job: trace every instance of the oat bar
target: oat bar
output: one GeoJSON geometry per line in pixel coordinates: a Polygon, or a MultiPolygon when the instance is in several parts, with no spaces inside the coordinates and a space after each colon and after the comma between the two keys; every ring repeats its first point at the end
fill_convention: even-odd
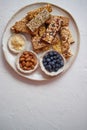
{"type": "Polygon", "coordinates": [[[52,12],[52,6],[49,4],[46,5],[32,11],[28,12],[26,18],[30,21],[32,19],[39,13],[43,10],[45,9],[49,12],[52,12]]]}
{"type": "Polygon", "coordinates": [[[69,49],[66,53],[62,53],[62,54],[66,60],[67,59],[70,58],[72,55],[71,51],[69,49]]]}
{"type": "Polygon", "coordinates": [[[74,41],[72,37],[71,33],[68,27],[66,26],[62,27],[61,27],[60,31],[60,35],[62,44],[61,48],[63,56],[67,59],[71,57],[72,55],[70,49],[70,44],[74,42],[74,41]]]}
{"type": "Polygon", "coordinates": [[[44,23],[45,23],[45,22],[50,16],[49,12],[45,9],[43,10],[35,17],[30,21],[29,22],[27,25],[29,29],[33,32],[37,29],[44,23]]]}
{"type": "Polygon", "coordinates": [[[66,41],[70,44],[74,43],[74,40],[70,31],[68,27],[66,26],[62,27],[61,26],[60,32],[62,43],[66,42],[66,41]]]}
{"type": "Polygon", "coordinates": [[[42,35],[42,40],[43,40],[48,43],[51,44],[52,44],[53,39],[54,39],[56,34],[60,28],[61,22],[58,18],[54,18],[48,27],[46,31],[46,33],[44,33],[43,37],[42,35]]]}
{"type": "Polygon", "coordinates": [[[60,16],[51,15],[51,16],[46,22],[46,24],[50,24],[53,19],[55,18],[59,18],[61,21],[61,26],[63,27],[64,26],[68,26],[69,24],[69,18],[68,17],[60,16]]]}
{"type": "Polygon", "coordinates": [[[61,26],[68,26],[69,24],[69,18],[68,17],[60,16],[59,16],[61,20],[61,26]]]}
{"type": "Polygon", "coordinates": [[[44,41],[41,41],[41,37],[37,35],[37,36],[32,37],[31,42],[32,40],[32,45],[34,50],[41,49],[44,47],[48,46],[47,45],[44,41]]]}
{"type": "Polygon", "coordinates": [[[58,34],[57,33],[53,41],[54,44],[52,44],[52,48],[60,53],[62,53],[61,50],[61,42],[60,38],[58,34]]]}
{"type": "Polygon", "coordinates": [[[25,16],[24,18],[19,21],[18,21],[11,27],[11,31],[17,33],[22,33],[20,32],[25,33],[31,34],[30,33],[30,31],[26,25],[28,22],[28,21],[25,16]]]}

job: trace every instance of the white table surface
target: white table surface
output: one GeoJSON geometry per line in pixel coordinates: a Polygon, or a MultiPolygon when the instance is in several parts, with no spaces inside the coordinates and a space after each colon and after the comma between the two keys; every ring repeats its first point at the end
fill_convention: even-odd
{"type": "MultiPolygon", "coordinates": [[[[24,78],[23,78],[14,72],[10,67],[5,60],[2,52],[1,41],[2,34],[7,23],[11,16],[22,7],[28,4],[30,4],[34,2],[37,2],[37,0],[0,0],[0,130],[87,130],[87,1],[85,0],[51,0],[46,1],[46,0],[43,2],[50,2],[55,4],[65,9],[71,13],[76,21],[79,28],[81,40],[80,44],[80,48],[78,56],[75,61],[71,68],[61,77],[50,81],[51,82],[45,82],[41,83],[37,82],[33,82],[24,78]]],[[[42,1],[43,0],[38,0],[38,2],[42,1]]]]}

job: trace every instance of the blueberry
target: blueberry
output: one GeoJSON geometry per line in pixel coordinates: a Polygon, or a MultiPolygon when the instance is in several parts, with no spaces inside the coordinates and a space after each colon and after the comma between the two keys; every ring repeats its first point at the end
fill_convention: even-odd
{"type": "Polygon", "coordinates": [[[52,57],[55,59],[57,59],[57,56],[52,57]]]}
{"type": "Polygon", "coordinates": [[[47,64],[47,62],[44,62],[43,65],[46,66],[47,64]]]}
{"type": "Polygon", "coordinates": [[[45,55],[44,58],[47,59],[48,57],[48,55],[45,55]]]}
{"type": "Polygon", "coordinates": [[[58,52],[55,51],[54,54],[55,56],[58,55],[58,52]]]}
{"type": "Polygon", "coordinates": [[[59,69],[59,64],[58,63],[55,65],[57,69],[58,67],[59,69]]]}
{"type": "Polygon", "coordinates": [[[58,58],[56,61],[56,63],[60,63],[61,62],[58,58]]]}
{"type": "Polygon", "coordinates": [[[56,60],[52,60],[54,61],[55,64],[56,62],[56,60]]]}
{"type": "Polygon", "coordinates": [[[50,58],[52,62],[53,58],[53,57],[51,56],[50,58]]]}
{"type": "Polygon", "coordinates": [[[46,61],[49,62],[51,61],[50,58],[47,58],[46,61]]]}
{"type": "Polygon", "coordinates": [[[48,65],[45,65],[45,68],[48,69],[48,65]]]}
{"type": "Polygon", "coordinates": [[[55,69],[55,65],[56,64],[52,65],[52,68],[55,69]]]}
{"type": "Polygon", "coordinates": [[[58,58],[61,56],[58,54],[55,56],[58,58]]]}
{"type": "Polygon", "coordinates": [[[53,61],[52,60],[51,65],[55,65],[55,62],[53,61]]]}
{"type": "Polygon", "coordinates": [[[64,66],[64,62],[63,59],[60,63],[60,66],[63,67],[64,66]]]}
{"type": "Polygon", "coordinates": [[[62,57],[60,55],[59,60],[62,60],[62,57]]]}
{"type": "Polygon", "coordinates": [[[58,68],[61,68],[61,66],[62,65],[58,64],[58,68]]]}
{"type": "Polygon", "coordinates": [[[47,61],[45,60],[47,59],[43,58],[43,63],[47,61]]]}
{"type": "Polygon", "coordinates": [[[51,65],[51,61],[47,64],[51,65]]]}
{"type": "Polygon", "coordinates": [[[52,68],[51,65],[46,65],[45,67],[47,71],[52,72],[52,68]]]}
{"type": "Polygon", "coordinates": [[[56,68],[55,67],[54,72],[57,72],[58,70],[58,68],[56,68]]]}
{"type": "Polygon", "coordinates": [[[48,53],[51,57],[52,56],[54,55],[53,51],[52,51],[48,53]]]}

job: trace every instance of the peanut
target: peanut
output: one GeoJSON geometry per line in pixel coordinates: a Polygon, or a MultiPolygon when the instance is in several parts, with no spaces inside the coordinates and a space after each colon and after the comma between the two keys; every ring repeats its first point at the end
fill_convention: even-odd
{"type": "Polygon", "coordinates": [[[24,62],[23,60],[21,64],[23,65],[21,66],[23,66],[27,65],[26,64],[25,60],[24,62]]]}
{"type": "Polygon", "coordinates": [[[25,61],[30,61],[30,57],[29,57],[25,59],[27,60],[25,61]]]}
{"type": "Polygon", "coordinates": [[[29,56],[29,54],[27,54],[26,53],[25,58],[28,58],[29,56]]]}
{"type": "Polygon", "coordinates": [[[22,68],[25,70],[27,70],[27,67],[25,66],[22,68]]]}
{"type": "Polygon", "coordinates": [[[24,61],[26,59],[24,58],[20,58],[20,62],[24,61]]]}
{"type": "Polygon", "coordinates": [[[23,53],[24,55],[28,54],[28,51],[24,51],[23,53]]]}
{"type": "Polygon", "coordinates": [[[26,62],[26,67],[29,67],[30,65],[30,63],[28,62],[26,62]]]}

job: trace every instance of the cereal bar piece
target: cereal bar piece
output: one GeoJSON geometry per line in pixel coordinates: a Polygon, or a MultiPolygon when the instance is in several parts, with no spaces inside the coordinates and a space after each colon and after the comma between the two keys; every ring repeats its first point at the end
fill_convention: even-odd
{"type": "Polygon", "coordinates": [[[34,49],[34,52],[39,53],[41,53],[51,49],[51,46],[49,45],[40,49],[34,49]]]}
{"type": "Polygon", "coordinates": [[[69,24],[69,18],[68,17],[60,16],[59,16],[61,20],[61,26],[68,26],[69,24]]]}
{"type": "Polygon", "coordinates": [[[63,56],[67,59],[71,57],[72,55],[71,51],[70,50],[70,44],[74,42],[74,41],[70,32],[69,28],[64,26],[64,28],[63,26],[60,30],[60,35],[62,44],[61,48],[63,56]]]}
{"type": "Polygon", "coordinates": [[[45,22],[50,16],[49,12],[45,9],[43,10],[30,21],[29,22],[27,25],[28,28],[33,32],[37,29],[44,23],[45,23],[45,22]]]}
{"type": "Polygon", "coordinates": [[[50,44],[52,44],[53,39],[54,39],[57,32],[58,32],[60,28],[61,22],[58,18],[54,18],[48,27],[46,31],[46,33],[44,33],[43,37],[42,35],[42,40],[50,44]]]}
{"type": "Polygon", "coordinates": [[[65,53],[69,50],[70,46],[69,42],[68,41],[69,32],[66,32],[64,28],[61,28],[60,30],[60,34],[62,45],[61,50],[62,48],[62,53],[65,53]]]}
{"type": "Polygon", "coordinates": [[[61,26],[60,33],[62,41],[62,43],[66,42],[66,40],[67,40],[69,44],[75,43],[74,42],[74,40],[70,31],[68,27],[66,26],[62,27],[61,26]]]}
{"type": "Polygon", "coordinates": [[[29,30],[29,28],[25,25],[29,22],[26,18],[25,16],[24,18],[19,21],[18,21],[11,27],[11,31],[15,33],[23,33],[30,34],[34,36],[35,34],[36,36],[38,32],[38,28],[35,32],[31,32],[31,30],[29,30]]]}
{"type": "Polygon", "coordinates": [[[44,23],[41,27],[40,25],[40,29],[39,27],[38,32],[39,36],[43,37],[42,36],[46,31],[46,27],[44,23]]]}
{"type": "Polygon", "coordinates": [[[11,29],[12,32],[18,33],[23,32],[21,33],[26,33],[30,34],[30,31],[26,25],[28,22],[28,21],[25,16],[23,19],[15,23],[16,24],[12,26],[11,29]]]}
{"type": "MultiPolygon", "coordinates": [[[[68,42],[66,41],[64,44],[63,42],[61,47],[62,53],[66,53],[70,48],[70,46],[68,42]]],[[[61,42],[62,42],[62,41],[61,40],[61,42]]]]}
{"type": "Polygon", "coordinates": [[[41,37],[37,35],[37,36],[32,37],[31,42],[32,40],[32,45],[34,50],[41,49],[44,47],[48,46],[47,45],[44,41],[41,41],[41,37]]]}
{"type": "Polygon", "coordinates": [[[62,55],[63,55],[65,59],[69,59],[72,55],[71,51],[69,49],[66,53],[62,53],[62,55]]]}
{"type": "Polygon", "coordinates": [[[53,43],[52,48],[60,53],[62,53],[61,48],[62,44],[61,46],[61,41],[59,35],[57,33],[54,40],[53,39],[54,45],[53,43]]]}
{"type": "MultiPolygon", "coordinates": [[[[49,50],[53,48],[55,50],[59,51],[60,50],[59,47],[59,37],[60,36],[56,35],[53,41],[53,44],[48,44],[44,42],[45,43],[46,46],[42,46],[42,47],[38,49],[34,49],[35,52],[38,53],[43,52],[49,50]],[[54,48],[54,46],[55,46],[55,47],[54,48]]],[[[43,42],[41,41],[40,41],[42,45],[43,42]]],[[[38,43],[37,43],[38,45],[40,44],[38,43]]],[[[35,45],[36,45],[36,44],[35,43],[35,45]]]]}
{"type": "Polygon", "coordinates": [[[51,15],[51,16],[46,22],[46,24],[50,24],[53,18],[54,19],[56,17],[60,19],[61,21],[61,26],[68,26],[69,24],[69,18],[67,17],[61,16],[57,16],[51,15]]]}
{"type": "Polygon", "coordinates": [[[68,42],[64,43],[66,44],[62,44],[61,49],[61,51],[63,55],[65,58],[66,59],[70,58],[72,55],[71,51],[70,50],[70,46],[68,42]]]}
{"type": "Polygon", "coordinates": [[[49,12],[52,12],[52,6],[49,4],[46,5],[34,10],[27,13],[27,16],[26,16],[29,21],[32,19],[39,13],[43,10],[45,9],[49,12]]]}

